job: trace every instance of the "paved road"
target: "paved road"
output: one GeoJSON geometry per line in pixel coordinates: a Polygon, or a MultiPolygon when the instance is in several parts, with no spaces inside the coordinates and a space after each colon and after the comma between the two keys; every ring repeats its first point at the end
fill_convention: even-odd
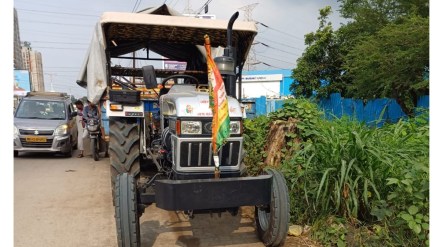
{"type": "MultiPolygon", "coordinates": [[[[108,158],[95,162],[89,156],[81,159],[59,157],[48,154],[24,154],[14,159],[14,242],[16,247],[87,246],[103,246],[108,247],[117,246],[113,206],[112,207],[108,162],[108,158]]],[[[233,217],[228,214],[222,214],[221,219],[216,215],[197,215],[193,220],[188,220],[186,216],[179,212],[170,212],[150,206],[140,220],[142,246],[248,246],[263,246],[256,236],[252,220],[245,216],[252,214],[244,209],[241,217],[233,217]]]]}

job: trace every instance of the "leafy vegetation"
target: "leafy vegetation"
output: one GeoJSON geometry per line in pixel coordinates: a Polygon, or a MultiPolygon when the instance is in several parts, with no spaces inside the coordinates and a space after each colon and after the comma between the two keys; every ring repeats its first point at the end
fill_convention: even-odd
{"type": "Polygon", "coordinates": [[[294,142],[286,144],[285,151],[291,154],[284,157],[280,168],[284,173],[290,189],[291,221],[296,224],[306,224],[313,225],[313,237],[328,245],[347,246],[373,245],[398,246],[418,246],[422,243],[429,245],[429,127],[426,114],[394,124],[388,124],[380,128],[372,128],[360,123],[344,118],[330,121],[323,119],[315,104],[305,99],[292,99],[285,102],[284,108],[267,116],[263,116],[253,120],[246,120],[245,125],[247,157],[244,161],[251,171],[260,171],[264,166],[264,145],[272,140],[266,140],[269,123],[294,118],[299,120],[295,133],[287,133],[301,139],[300,143],[294,142]]]}
{"type": "Polygon", "coordinates": [[[342,25],[338,30],[334,30],[327,17],[331,14],[331,7],[326,7],[320,10],[319,25],[317,30],[305,36],[306,50],[297,61],[297,67],[292,70],[292,75],[296,80],[291,84],[290,89],[294,94],[308,97],[316,93],[318,97],[325,97],[334,92],[340,92],[343,97],[356,97],[366,99],[384,97],[395,98],[406,114],[413,115],[413,111],[417,97],[429,93],[429,0],[339,0],[340,6],[340,14],[347,19],[347,23],[342,25]]]}

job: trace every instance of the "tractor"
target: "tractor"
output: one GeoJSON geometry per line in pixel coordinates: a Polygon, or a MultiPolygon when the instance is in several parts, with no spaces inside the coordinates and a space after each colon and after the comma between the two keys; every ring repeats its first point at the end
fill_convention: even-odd
{"type": "Polygon", "coordinates": [[[229,20],[207,19],[184,16],[165,5],[133,13],[105,12],[97,23],[90,47],[77,84],[86,88],[91,102],[104,104],[109,122],[109,148],[112,192],[117,230],[118,246],[140,246],[140,232],[139,217],[146,212],[146,208],[154,203],[158,208],[171,211],[184,211],[190,218],[200,213],[230,213],[236,216],[241,206],[255,206],[255,221],[257,235],[266,246],[282,246],[287,234],[290,212],[288,189],[283,174],[274,169],[266,169],[264,173],[257,176],[248,176],[243,160],[245,156],[243,130],[244,113],[241,101],[241,77],[246,58],[257,32],[255,22],[237,21],[238,11],[229,20]],[[220,177],[215,177],[214,154],[212,150],[212,125],[213,115],[210,105],[206,52],[204,46],[204,35],[209,35],[212,55],[223,80],[227,96],[230,125],[230,135],[218,152],[220,177]]]}

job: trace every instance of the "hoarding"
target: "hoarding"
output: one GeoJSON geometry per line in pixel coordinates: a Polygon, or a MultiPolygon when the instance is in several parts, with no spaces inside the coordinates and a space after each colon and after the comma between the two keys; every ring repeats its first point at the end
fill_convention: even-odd
{"type": "Polygon", "coordinates": [[[30,76],[29,71],[25,70],[14,70],[14,95],[23,96],[25,96],[27,92],[29,92],[31,91],[31,87],[30,76]]]}

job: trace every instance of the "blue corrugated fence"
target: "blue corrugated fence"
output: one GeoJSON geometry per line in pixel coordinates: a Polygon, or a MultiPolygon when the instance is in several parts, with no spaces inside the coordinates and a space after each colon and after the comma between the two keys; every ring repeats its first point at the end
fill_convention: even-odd
{"type": "MultiPolygon", "coordinates": [[[[358,99],[344,98],[338,93],[333,93],[328,98],[319,100],[319,106],[324,112],[327,119],[340,118],[345,115],[351,119],[362,121],[370,125],[382,126],[385,122],[394,123],[398,121],[399,119],[407,117],[398,104],[395,99],[384,98],[365,101],[358,99]]],[[[253,99],[246,99],[246,101],[255,104],[255,113],[249,115],[252,117],[260,115],[264,115],[282,108],[283,100],[279,99],[267,99],[263,95],[262,97],[253,99]]],[[[417,104],[418,109],[419,108],[429,109],[429,95],[419,97],[417,104]]]]}

